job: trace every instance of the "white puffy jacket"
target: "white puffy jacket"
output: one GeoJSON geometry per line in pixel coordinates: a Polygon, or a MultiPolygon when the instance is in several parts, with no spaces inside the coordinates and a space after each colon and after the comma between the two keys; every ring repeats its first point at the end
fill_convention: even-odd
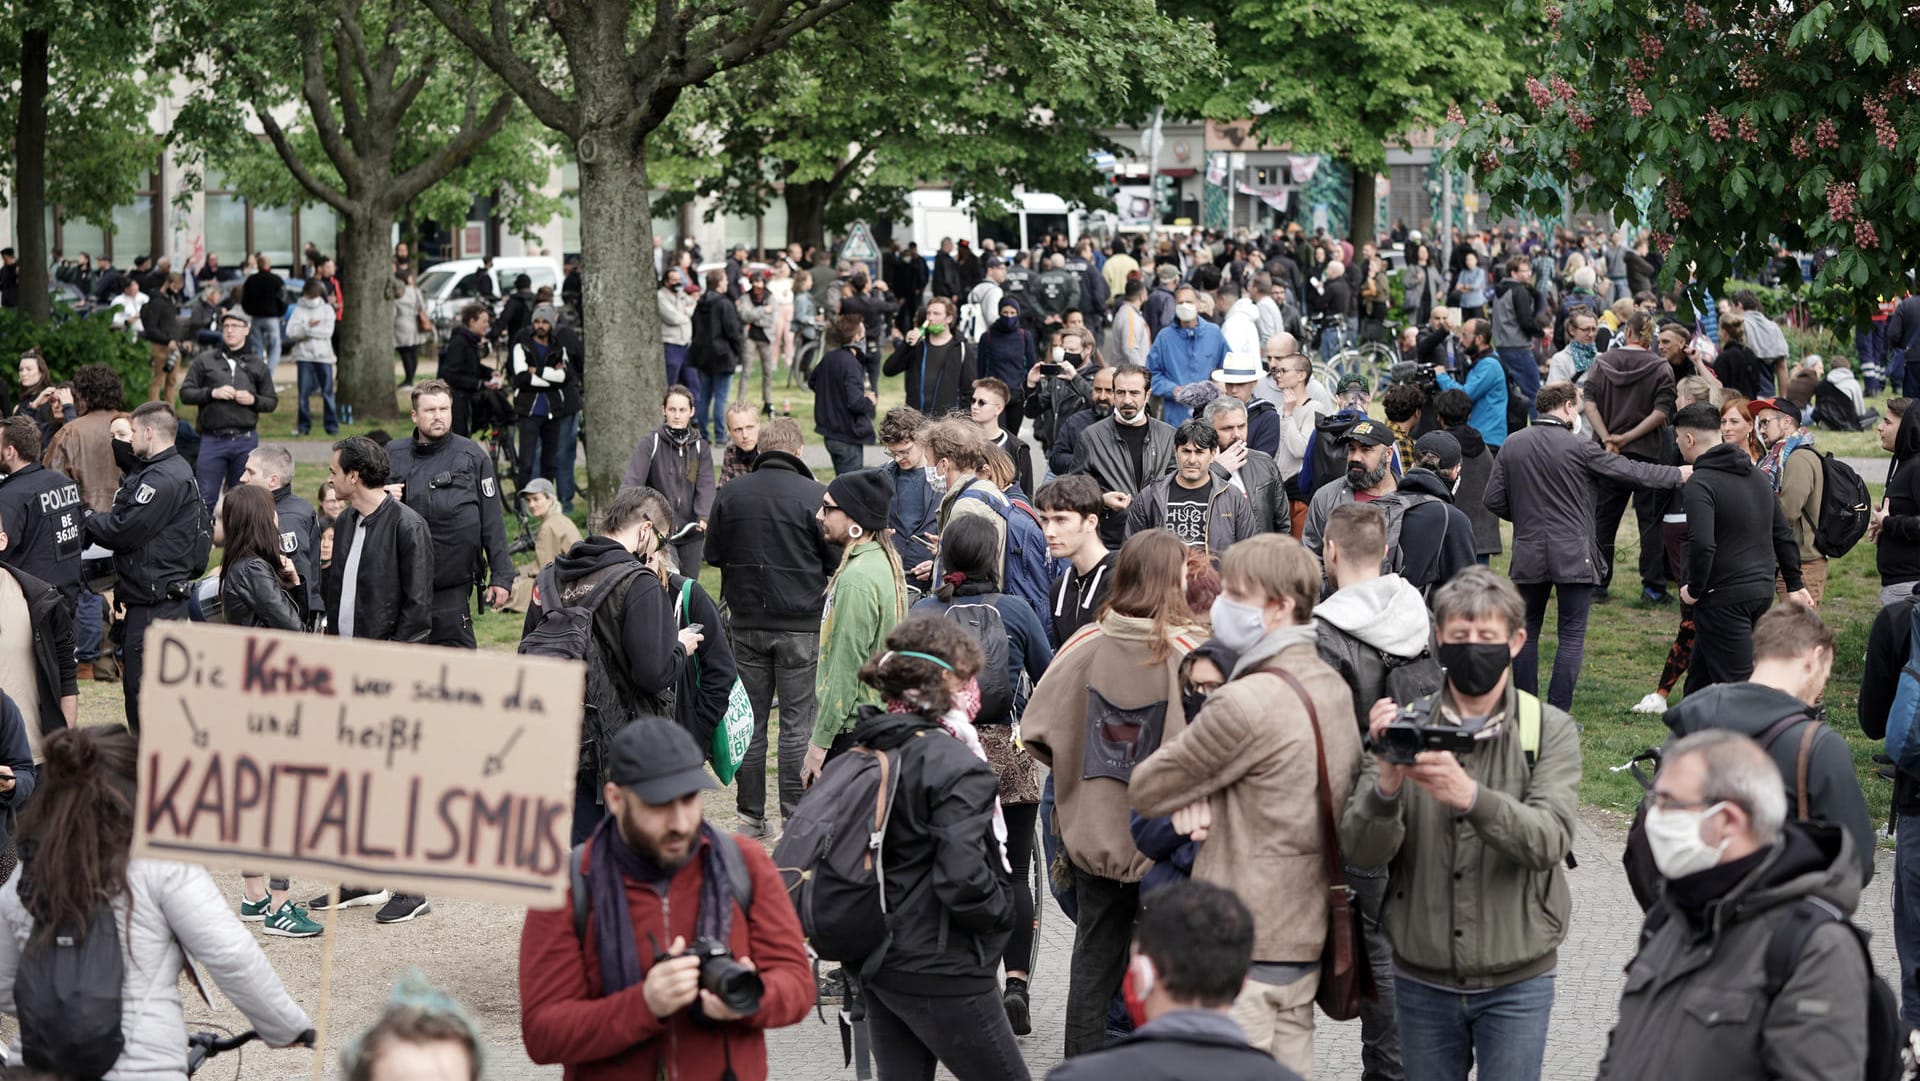
{"type": "MultiPolygon", "coordinates": [[[[179,989],[183,965],[182,948],[246,1017],[249,1023],[270,1046],[287,1046],[313,1024],[287,992],[251,932],[240,922],[206,870],[198,865],[138,858],[129,864],[129,896],[113,903],[125,961],[122,1009],[125,1050],[104,1081],[186,1081],[187,1034],[179,989]]],[[[0,889],[0,1013],[15,1015],[14,984],[20,958],[35,924],[18,897],[18,870],[0,889]]]]}

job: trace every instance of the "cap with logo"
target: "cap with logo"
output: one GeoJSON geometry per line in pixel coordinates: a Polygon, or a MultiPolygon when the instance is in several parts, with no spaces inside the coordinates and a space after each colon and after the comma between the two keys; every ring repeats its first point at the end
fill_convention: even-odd
{"type": "Polygon", "coordinates": [[[1338,441],[1345,443],[1357,443],[1374,446],[1387,446],[1394,442],[1394,434],[1388,426],[1380,422],[1369,419],[1356,422],[1338,441]]]}

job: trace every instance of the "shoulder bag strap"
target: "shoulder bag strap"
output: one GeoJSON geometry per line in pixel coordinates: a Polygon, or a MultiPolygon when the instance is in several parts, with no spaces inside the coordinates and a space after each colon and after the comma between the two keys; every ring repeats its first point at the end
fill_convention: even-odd
{"type": "Polygon", "coordinates": [[[1316,795],[1322,822],[1323,853],[1330,889],[1340,892],[1346,888],[1343,861],[1339,848],[1338,823],[1332,804],[1330,783],[1321,728],[1313,701],[1304,687],[1292,673],[1277,669],[1272,672],[1286,683],[1302,701],[1314,734],[1316,753],[1317,782],[1316,795]]]}
{"type": "Polygon", "coordinates": [[[1811,751],[1815,739],[1823,726],[1818,720],[1809,720],[1805,727],[1798,750],[1796,768],[1796,785],[1798,820],[1804,822],[1810,820],[1810,806],[1809,775],[1811,751]]]}

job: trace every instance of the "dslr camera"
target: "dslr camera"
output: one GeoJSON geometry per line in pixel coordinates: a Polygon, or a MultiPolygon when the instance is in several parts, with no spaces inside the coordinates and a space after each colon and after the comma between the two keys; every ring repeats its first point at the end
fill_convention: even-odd
{"type": "Polygon", "coordinates": [[[1422,751],[1452,751],[1458,754],[1470,753],[1475,743],[1472,732],[1456,726],[1432,723],[1432,698],[1420,701],[1402,706],[1398,716],[1380,733],[1374,751],[1384,761],[1402,765],[1413,765],[1417,754],[1422,751]]]}
{"type": "Polygon", "coordinates": [[[752,1015],[760,1008],[764,987],[763,981],[757,973],[734,958],[727,944],[711,938],[696,938],[686,953],[700,959],[700,988],[710,992],[730,1010],[740,1015],[752,1015]]]}

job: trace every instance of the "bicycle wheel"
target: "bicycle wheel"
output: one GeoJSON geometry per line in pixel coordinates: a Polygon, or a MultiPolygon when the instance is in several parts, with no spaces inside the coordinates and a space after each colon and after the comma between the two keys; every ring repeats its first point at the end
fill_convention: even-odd
{"type": "Polygon", "coordinates": [[[504,429],[494,428],[490,434],[487,445],[493,463],[503,496],[509,484],[513,484],[517,495],[517,458],[513,442],[504,429]]]}
{"type": "Polygon", "coordinates": [[[1051,893],[1048,885],[1049,875],[1044,852],[1044,821],[1036,817],[1035,834],[1031,856],[1033,865],[1030,886],[1034,896],[1033,947],[1027,979],[1030,987],[1042,952],[1041,935],[1045,907],[1051,900],[1051,893]]]}

